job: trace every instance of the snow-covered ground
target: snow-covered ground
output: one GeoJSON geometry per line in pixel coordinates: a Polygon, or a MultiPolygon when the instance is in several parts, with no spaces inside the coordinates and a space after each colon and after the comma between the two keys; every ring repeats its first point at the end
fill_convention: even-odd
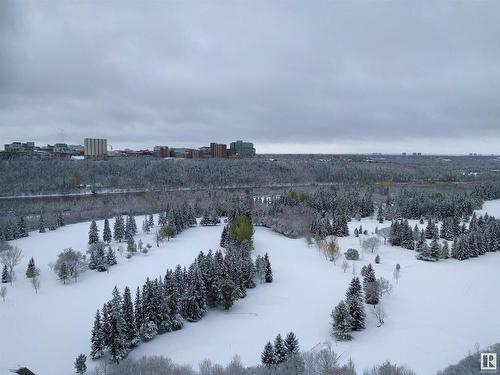
{"type": "MultiPolygon", "coordinates": [[[[72,373],[74,358],[80,353],[88,353],[90,333],[95,310],[108,300],[115,284],[121,289],[126,285],[134,289],[148,277],[163,275],[166,268],[191,263],[199,251],[218,248],[222,226],[192,228],[158,248],[154,247],[148,256],[139,255],[129,260],[119,257],[119,264],[111,268],[110,274],[87,271],[76,284],[61,285],[47,265],[63,248],[70,247],[83,251],[86,247],[89,223],[79,223],[43,234],[31,233],[30,237],[12,242],[23,250],[24,260],[17,270],[17,281],[9,289],[5,304],[0,301],[0,374],[21,364],[41,374],[62,375],[72,373]],[[42,270],[40,292],[36,295],[23,274],[31,256],[42,270]]],[[[452,259],[435,263],[417,261],[412,251],[383,245],[379,250],[381,264],[373,264],[374,254],[362,253],[362,259],[356,262],[357,272],[370,261],[374,266],[377,277],[383,276],[394,283],[394,291],[381,302],[388,315],[383,326],[378,329],[367,306],[367,329],[356,334],[353,341],[333,345],[344,358],[351,357],[359,370],[387,360],[408,366],[423,375],[432,374],[462,357],[478,343],[484,346],[500,341],[500,320],[497,315],[500,304],[495,288],[500,283],[500,253],[490,253],[478,258],[460,262],[452,259]],[[395,263],[401,264],[401,278],[397,286],[392,278],[395,263]]],[[[273,266],[275,281],[271,284],[263,284],[252,290],[228,312],[210,311],[202,321],[186,325],[183,330],[159,336],[149,343],[143,343],[130,354],[134,357],[155,354],[165,355],[178,362],[197,365],[204,357],[225,364],[237,353],[247,365],[258,364],[263,345],[278,334],[293,330],[299,338],[302,350],[309,350],[318,344],[332,340],[330,335],[329,314],[343,296],[352,275],[350,270],[344,273],[341,267],[325,260],[314,247],[308,247],[303,239],[289,239],[264,228],[255,228],[255,255],[268,252],[273,266]]],[[[389,225],[366,219],[349,223],[351,233],[360,224],[369,231],[389,225]]],[[[358,239],[352,236],[338,240],[343,252],[350,247],[360,248],[358,239]]],[[[500,217],[500,201],[485,202],[484,211],[500,217]]],[[[141,235],[144,242],[154,244],[152,235],[141,235]]],[[[141,216],[137,221],[139,228],[142,222],[141,216]]],[[[101,233],[103,224],[98,222],[101,233]]]]}

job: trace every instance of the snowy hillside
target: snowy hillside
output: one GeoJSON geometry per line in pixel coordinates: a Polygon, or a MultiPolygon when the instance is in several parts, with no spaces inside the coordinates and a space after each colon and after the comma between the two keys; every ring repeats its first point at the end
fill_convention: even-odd
{"type": "MultiPolygon", "coordinates": [[[[19,365],[27,366],[41,374],[62,375],[72,373],[74,358],[80,353],[88,353],[91,326],[96,309],[110,298],[112,288],[116,285],[121,289],[127,285],[133,290],[147,278],[159,276],[177,264],[188,265],[200,251],[218,248],[222,226],[192,228],[156,249],[152,235],[141,235],[143,242],[154,245],[149,255],[140,254],[129,260],[118,256],[119,264],[111,268],[109,274],[87,271],[76,284],[62,285],[47,266],[63,248],[71,247],[85,252],[88,236],[89,223],[79,223],[46,233],[30,233],[30,237],[11,242],[23,250],[24,258],[17,270],[17,279],[9,289],[5,303],[0,301],[0,374],[19,365]],[[41,269],[41,288],[37,295],[23,274],[31,256],[41,269]]],[[[494,312],[499,310],[500,300],[492,297],[492,285],[499,285],[500,254],[492,253],[462,262],[452,259],[431,263],[415,260],[415,252],[396,247],[380,246],[381,264],[374,264],[375,254],[362,252],[362,260],[355,261],[358,273],[363,265],[372,262],[377,277],[383,276],[394,284],[393,293],[381,301],[388,315],[383,326],[378,329],[367,305],[367,329],[354,334],[354,341],[336,344],[336,350],[346,358],[351,357],[359,370],[386,360],[406,365],[422,375],[431,374],[458,360],[478,343],[484,346],[500,341],[500,321],[494,312]],[[401,265],[401,277],[397,286],[392,277],[396,263],[401,265]]],[[[196,365],[205,357],[224,364],[235,354],[239,354],[246,365],[258,364],[264,344],[278,334],[293,330],[299,338],[302,350],[308,350],[320,343],[331,340],[329,318],[331,310],[342,299],[352,276],[350,269],[345,274],[338,261],[336,267],[302,239],[289,239],[264,228],[255,228],[255,255],[268,252],[273,266],[274,282],[249,290],[246,298],[238,301],[229,312],[211,310],[202,321],[186,325],[182,330],[158,336],[151,342],[142,344],[129,355],[136,357],[154,354],[167,356],[178,362],[196,365]]],[[[374,219],[349,222],[350,232],[361,225],[370,232],[391,223],[378,224],[374,219]]],[[[359,238],[351,237],[338,239],[343,253],[351,247],[360,249],[359,238]]],[[[485,202],[483,210],[500,217],[500,201],[485,202]]],[[[102,234],[102,220],[98,225],[102,234]]]]}

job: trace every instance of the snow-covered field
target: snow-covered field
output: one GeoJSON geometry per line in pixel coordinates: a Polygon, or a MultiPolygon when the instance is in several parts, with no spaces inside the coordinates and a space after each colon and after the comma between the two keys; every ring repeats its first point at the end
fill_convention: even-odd
{"type": "MultiPolygon", "coordinates": [[[[0,374],[19,365],[27,366],[39,374],[64,375],[72,373],[74,358],[80,353],[88,353],[90,333],[95,310],[109,299],[114,284],[121,289],[128,284],[133,290],[148,277],[163,275],[166,268],[190,264],[199,251],[218,248],[222,226],[192,228],[157,249],[154,245],[149,255],[138,255],[130,260],[118,257],[119,264],[111,268],[110,274],[87,271],[76,284],[62,285],[47,266],[63,248],[70,247],[83,252],[87,247],[89,223],[78,223],[44,234],[30,233],[30,237],[12,242],[23,250],[24,258],[17,270],[17,280],[8,290],[6,302],[0,302],[0,374]],[[36,294],[23,274],[30,257],[34,257],[41,270],[41,290],[36,294]]],[[[344,358],[351,357],[359,370],[387,360],[408,366],[423,375],[432,374],[462,357],[478,343],[484,346],[500,341],[499,299],[495,287],[500,284],[500,254],[489,253],[481,257],[461,262],[452,259],[435,263],[417,261],[412,251],[383,245],[379,250],[381,264],[373,264],[374,254],[362,252],[362,259],[355,262],[358,272],[364,264],[371,262],[378,277],[383,276],[394,283],[393,293],[383,299],[382,304],[388,315],[383,326],[378,329],[367,306],[367,329],[355,334],[354,340],[346,343],[331,343],[344,358]],[[396,263],[401,263],[401,278],[397,286],[391,277],[396,263]]],[[[352,275],[350,270],[344,273],[341,267],[325,260],[314,247],[308,247],[303,239],[289,239],[264,228],[255,228],[255,255],[268,252],[273,266],[275,281],[271,284],[263,284],[252,290],[228,312],[210,311],[202,321],[186,325],[183,330],[159,336],[149,343],[143,343],[130,354],[134,357],[153,354],[165,355],[178,362],[196,365],[205,358],[226,364],[237,353],[247,365],[258,364],[263,345],[278,334],[293,330],[299,339],[303,351],[330,340],[329,313],[344,295],[352,275]]],[[[369,219],[349,224],[351,233],[359,224],[370,231],[387,225],[369,219]]],[[[352,236],[338,240],[343,252],[350,247],[360,248],[358,239],[352,236]]],[[[500,201],[485,202],[483,211],[500,217],[500,201]]],[[[155,244],[151,235],[140,235],[144,243],[155,244]]],[[[138,226],[142,223],[142,217],[137,217],[138,226]]],[[[103,223],[97,222],[102,234],[103,223]]]]}

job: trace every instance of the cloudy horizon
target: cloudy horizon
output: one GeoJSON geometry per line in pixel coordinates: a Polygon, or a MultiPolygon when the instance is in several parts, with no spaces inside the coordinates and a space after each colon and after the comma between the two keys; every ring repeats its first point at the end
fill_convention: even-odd
{"type": "Polygon", "coordinates": [[[234,1],[202,2],[64,1],[44,2],[7,0],[0,3],[0,142],[34,141],[38,144],[61,142],[82,144],[85,137],[105,137],[114,148],[151,148],[155,145],[199,147],[213,141],[227,143],[239,139],[254,141],[258,153],[382,153],[418,152],[438,154],[500,153],[500,3],[496,1],[410,1],[356,2],[234,1]]]}

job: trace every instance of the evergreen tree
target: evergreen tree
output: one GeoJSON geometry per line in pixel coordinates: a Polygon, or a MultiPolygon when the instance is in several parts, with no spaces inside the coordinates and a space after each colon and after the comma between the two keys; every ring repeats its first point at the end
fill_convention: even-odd
{"type": "Polygon", "coordinates": [[[114,237],[115,241],[120,242],[124,239],[125,231],[124,225],[124,221],[123,216],[119,215],[115,218],[114,225],[114,237]]]}
{"type": "Polygon", "coordinates": [[[286,337],[285,340],[284,344],[287,355],[287,357],[290,357],[299,353],[299,345],[298,340],[293,332],[289,332],[286,337]]]}
{"type": "Polygon", "coordinates": [[[135,314],[134,319],[136,326],[136,331],[137,333],[140,329],[140,328],[144,322],[144,316],[142,306],[142,300],[141,296],[140,289],[141,288],[137,287],[134,305],[135,306],[134,310],[135,314]]]}
{"type": "Polygon", "coordinates": [[[271,264],[267,252],[264,257],[265,265],[265,282],[267,283],[271,283],[273,280],[273,276],[271,264]]]}
{"type": "Polygon", "coordinates": [[[77,374],[82,374],[86,373],[87,370],[86,361],[87,358],[85,354],[80,354],[76,359],[74,366],[77,374]]]}
{"type": "Polygon", "coordinates": [[[103,355],[104,351],[104,346],[103,333],[100,314],[99,310],[97,310],[94,321],[94,325],[92,330],[91,343],[91,348],[90,355],[92,359],[98,359],[103,355]]]}
{"type": "Polygon", "coordinates": [[[126,334],[126,326],[122,309],[122,299],[117,287],[115,286],[112,299],[110,305],[110,309],[109,346],[110,355],[113,361],[118,364],[128,353],[128,348],[126,334]]]}
{"type": "Polygon", "coordinates": [[[46,231],[44,221],[43,215],[40,215],[39,220],[39,232],[41,233],[45,233],[46,231]]]}
{"type": "Polygon", "coordinates": [[[106,263],[108,266],[112,266],[117,264],[117,261],[115,252],[111,246],[108,246],[108,250],[106,256],[106,263]]]}
{"type": "Polygon", "coordinates": [[[123,299],[122,311],[125,324],[124,331],[125,339],[127,344],[130,349],[137,345],[137,330],[135,322],[135,318],[130,290],[127,285],[124,290],[123,299]]]}
{"type": "Polygon", "coordinates": [[[270,343],[272,342],[267,342],[267,343],[264,348],[264,350],[261,356],[261,360],[263,365],[267,367],[272,367],[275,363],[274,349],[272,344],[270,343]]]}
{"type": "Polygon", "coordinates": [[[111,230],[110,228],[109,221],[107,218],[104,220],[103,239],[104,242],[109,244],[111,242],[112,238],[111,230]]]}
{"type": "Polygon", "coordinates": [[[105,251],[105,247],[104,243],[100,242],[96,242],[93,247],[95,253],[96,269],[97,271],[102,272],[107,271],[109,267],[109,265],[107,261],[105,251]]]}
{"type": "Polygon", "coordinates": [[[9,283],[10,281],[10,275],[8,269],[8,268],[5,264],[2,272],[1,283],[9,283]]]}
{"type": "Polygon", "coordinates": [[[220,243],[220,247],[221,247],[225,248],[228,244],[228,227],[226,226],[225,225],[222,231],[220,243]]]}
{"type": "Polygon", "coordinates": [[[287,352],[284,341],[283,340],[281,334],[278,334],[275,339],[274,342],[274,354],[275,364],[279,364],[284,362],[287,358],[287,352]]]}
{"type": "Polygon", "coordinates": [[[448,259],[450,255],[449,252],[450,252],[448,242],[445,240],[442,245],[440,249],[439,258],[442,259],[448,259]]]}
{"type": "Polygon", "coordinates": [[[224,279],[219,286],[219,296],[218,301],[221,303],[225,310],[228,310],[233,304],[240,296],[239,289],[237,285],[233,281],[229,279],[224,279]]]}
{"type": "Polygon", "coordinates": [[[137,252],[137,248],[134,240],[133,237],[129,237],[127,241],[127,252],[131,255],[132,255],[137,252]]]}
{"type": "Polygon", "coordinates": [[[351,320],[352,330],[356,331],[361,330],[365,328],[365,317],[366,317],[363,304],[363,294],[360,282],[358,277],[352,278],[352,280],[348,289],[346,293],[346,304],[351,320]]]}
{"type": "Polygon", "coordinates": [[[61,227],[65,226],[64,218],[62,213],[60,211],[57,215],[56,223],[57,227],[61,227]]]}
{"type": "Polygon", "coordinates": [[[333,330],[334,335],[337,339],[341,341],[350,340],[352,337],[350,332],[352,328],[351,323],[351,319],[346,305],[344,301],[341,301],[335,308],[332,312],[331,317],[332,321],[331,322],[333,330]]]}
{"type": "Polygon", "coordinates": [[[17,233],[19,237],[28,237],[28,233],[26,229],[25,220],[23,216],[22,215],[19,219],[17,226],[17,233]]]}
{"type": "Polygon", "coordinates": [[[26,277],[29,278],[34,278],[34,277],[38,276],[39,272],[35,265],[34,258],[31,258],[29,261],[26,272],[26,277]]]}
{"type": "Polygon", "coordinates": [[[92,246],[89,250],[90,254],[89,258],[88,267],[91,270],[95,270],[97,267],[96,252],[94,248],[92,246]]]}
{"type": "Polygon", "coordinates": [[[96,220],[92,220],[89,231],[89,237],[88,244],[91,245],[98,242],[99,240],[99,235],[97,225],[95,221],[96,220]]]}
{"type": "Polygon", "coordinates": [[[439,244],[436,239],[437,238],[434,238],[431,243],[430,248],[430,255],[432,258],[437,260],[439,257],[440,252],[440,248],[439,244]]]}
{"type": "Polygon", "coordinates": [[[365,275],[363,281],[363,286],[365,297],[365,303],[374,305],[378,304],[379,300],[379,295],[378,284],[376,278],[375,273],[370,263],[367,267],[365,275]]]}

